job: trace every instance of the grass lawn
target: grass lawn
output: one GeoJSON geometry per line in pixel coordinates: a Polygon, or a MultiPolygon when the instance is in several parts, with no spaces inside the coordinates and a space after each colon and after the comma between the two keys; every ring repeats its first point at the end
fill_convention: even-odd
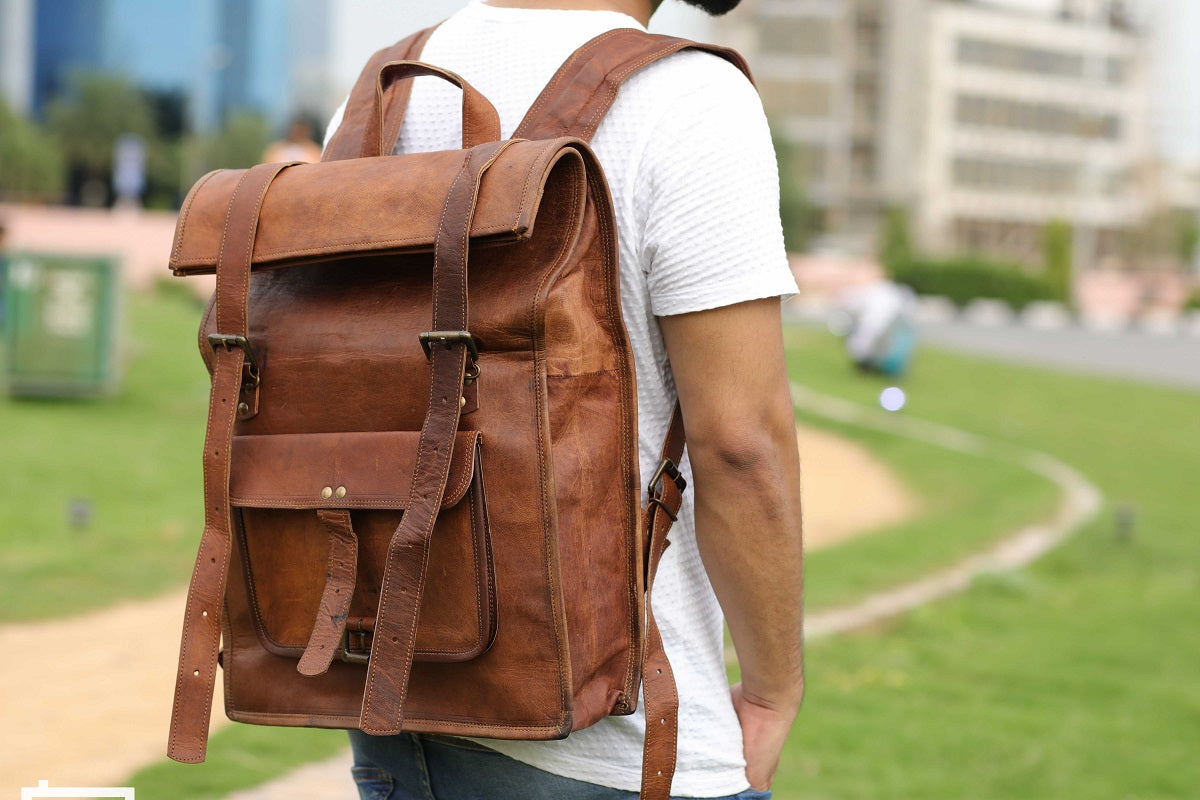
{"type": "Polygon", "coordinates": [[[0,621],[24,620],[67,614],[112,603],[121,598],[149,596],[180,584],[189,574],[203,520],[200,459],[207,402],[207,376],[194,344],[201,308],[195,300],[177,292],[132,295],[127,303],[126,374],[117,395],[89,400],[16,400],[0,396],[1,485],[4,489],[0,515],[0,621]],[[72,521],[71,506],[86,508],[87,521],[79,524],[72,521]]]}
{"type": "MultiPolygon", "coordinates": [[[[1134,508],[1136,523],[1128,542],[1115,539],[1109,514],[1030,570],[986,579],[962,597],[933,605],[879,630],[812,642],[809,648],[809,697],[780,769],[776,798],[1189,798],[1200,781],[1199,638],[1193,631],[1200,586],[1200,511],[1190,492],[1200,468],[1200,395],[994,364],[926,350],[907,382],[908,413],[1017,445],[1046,451],[1082,470],[1112,500],[1134,508]]],[[[68,402],[0,401],[5,501],[0,507],[0,619],[26,619],[64,614],[174,587],[186,582],[202,522],[199,460],[208,383],[193,344],[200,310],[194,302],[171,293],[132,297],[127,305],[132,345],[122,391],[114,398],[68,402]],[[73,527],[68,510],[76,498],[90,502],[91,520],[73,527]]],[[[813,556],[807,564],[810,608],[837,603],[943,563],[1048,510],[1055,493],[1045,481],[1017,467],[806,417],[808,421],[860,439],[898,471],[925,503],[926,519],[813,556]]],[[[338,733],[234,726],[214,736],[208,767],[155,764],[132,778],[146,796],[217,797],[344,746],[338,733]]],[[[871,406],[883,384],[853,374],[834,340],[817,331],[789,331],[792,378],[819,390],[871,406]]]]}
{"type": "Polygon", "coordinates": [[[805,605],[810,611],[851,603],[872,592],[899,585],[957,561],[1028,524],[1049,516],[1059,499],[1059,488],[1047,479],[1007,460],[997,460],[995,453],[973,454],[958,452],[907,437],[835,422],[801,410],[797,417],[806,424],[827,430],[861,443],[900,477],[921,504],[918,517],[806,555],[805,605]]]}
{"type": "MultiPolygon", "coordinates": [[[[1200,585],[1200,510],[1192,491],[1200,466],[1200,394],[1041,371],[925,350],[905,386],[910,398],[908,413],[1053,454],[1083,471],[1112,501],[1132,507],[1137,519],[1128,541],[1115,536],[1112,515],[1105,513],[1057,551],[1023,572],[984,579],[962,596],[929,606],[879,630],[813,642],[808,649],[807,702],[785,753],[775,789],[778,800],[848,798],[1194,798],[1200,775],[1200,682],[1196,679],[1200,650],[1195,624],[1200,585]]],[[[847,369],[837,343],[818,331],[797,330],[788,334],[793,378],[820,390],[871,405],[882,384],[862,379],[847,369]]]]}
{"type": "MultiPolygon", "coordinates": [[[[224,728],[209,739],[206,763],[200,764],[182,764],[166,760],[141,769],[122,784],[134,787],[139,797],[185,800],[218,800],[239,789],[256,786],[306,764],[330,758],[349,746],[345,732],[333,730],[265,727],[239,724],[224,728]]],[[[352,779],[347,769],[345,784],[348,792],[354,792],[352,779]]]]}

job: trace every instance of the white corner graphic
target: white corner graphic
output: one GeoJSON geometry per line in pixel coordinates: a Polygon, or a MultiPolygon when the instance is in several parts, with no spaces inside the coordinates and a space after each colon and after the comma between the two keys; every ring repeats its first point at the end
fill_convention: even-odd
{"type": "Polygon", "coordinates": [[[133,787],[50,787],[47,780],[40,780],[36,787],[21,787],[21,800],[68,798],[123,798],[123,800],[135,800],[135,791],[133,787]]]}

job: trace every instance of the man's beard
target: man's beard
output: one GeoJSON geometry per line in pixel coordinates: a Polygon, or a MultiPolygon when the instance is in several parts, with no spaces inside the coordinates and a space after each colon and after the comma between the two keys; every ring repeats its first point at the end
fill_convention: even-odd
{"type": "Polygon", "coordinates": [[[732,10],[739,4],[741,0],[681,0],[686,4],[696,7],[714,16],[720,16],[732,10]]]}

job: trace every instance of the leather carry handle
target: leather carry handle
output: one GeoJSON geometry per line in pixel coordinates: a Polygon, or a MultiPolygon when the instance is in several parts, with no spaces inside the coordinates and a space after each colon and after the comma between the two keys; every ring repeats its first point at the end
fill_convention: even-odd
{"type": "Polygon", "coordinates": [[[459,87],[463,92],[462,109],[462,148],[467,149],[501,139],[499,117],[493,105],[466,81],[455,73],[419,61],[392,61],[383,65],[378,72],[375,89],[374,112],[369,118],[364,135],[362,157],[368,157],[391,154],[385,150],[384,132],[387,126],[385,118],[387,110],[384,98],[385,92],[395,81],[420,76],[439,77],[459,87]]]}
{"type": "MultiPolygon", "coordinates": [[[[326,143],[322,161],[330,161],[357,158],[362,155],[364,132],[374,111],[374,94],[379,70],[385,63],[401,60],[419,60],[425,44],[437,26],[417,32],[403,40],[374,53],[360,73],[347,100],[342,123],[326,143]]],[[[399,134],[412,85],[411,81],[392,88],[387,118],[384,127],[384,140],[380,152],[392,153],[399,134]]]]}

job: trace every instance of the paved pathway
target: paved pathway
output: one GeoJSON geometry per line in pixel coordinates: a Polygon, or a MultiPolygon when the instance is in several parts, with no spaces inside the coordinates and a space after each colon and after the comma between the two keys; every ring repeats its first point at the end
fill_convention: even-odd
{"type": "Polygon", "coordinates": [[[1137,330],[1095,331],[1073,326],[1046,330],[1015,325],[989,326],[955,320],[921,325],[920,334],[922,340],[944,347],[1024,363],[1043,365],[1187,388],[1200,388],[1200,336],[1184,332],[1158,333],[1137,330]]]}
{"type": "MultiPolygon", "coordinates": [[[[1060,504],[1049,520],[1020,529],[993,547],[907,585],[874,594],[853,605],[810,614],[805,621],[807,638],[826,636],[866,626],[968,588],[972,580],[981,574],[1016,569],[1032,562],[1064,540],[1099,510],[1102,498],[1098,489],[1072,468],[1046,454],[1035,451],[1018,450],[954,428],[898,415],[892,415],[793,385],[793,400],[796,406],[828,418],[904,436],[949,449],[1017,463],[1057,484],[1062,490],[1060,504]]],[[[350,756],[348,750],[327,761],[302,768],[267,785],[230,796],[227,800],[353,800],[355,794],[349,778],[350,756]]]]}
{"type": "Polygon", "coordinates": [[[834,634],[866,626],[968,588],[973,579],[982,574],[1012,570],[1029,564],[1056,546],[1095,514],[1100,508],[1102,496],[1097,487],[1068,465],[1044,453],[1016,449],[958,429],[901,415],[893,415],[793,385],[793,401],[796,407],[853,425],[885,431],[949,449],[1016,463],[1054,482],[1061,490],[1060,503],[1050,519],[1018,530],[991,548],[911,583],[871,595],[852,605],[812,614],[806,619],[806,635],[810,638],[834,634]]]}

